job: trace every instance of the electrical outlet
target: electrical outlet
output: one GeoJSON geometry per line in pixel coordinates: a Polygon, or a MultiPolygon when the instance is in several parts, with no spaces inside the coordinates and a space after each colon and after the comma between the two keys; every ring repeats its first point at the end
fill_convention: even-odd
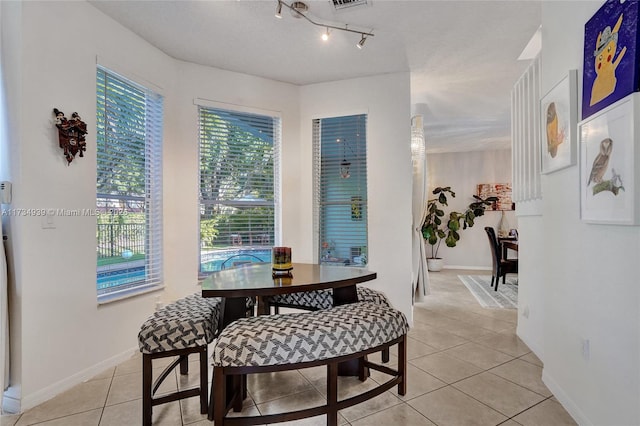
{"type": "Polygon", "coordinates": [[[582,339],[582,356],[585,361],[589,361],[590,357],[590,340],[588,339],[582,339]]]}

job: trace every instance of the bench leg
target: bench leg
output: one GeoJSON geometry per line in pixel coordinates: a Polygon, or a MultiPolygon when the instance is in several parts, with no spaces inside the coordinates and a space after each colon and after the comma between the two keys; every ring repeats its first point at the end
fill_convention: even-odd
{"type": "Polygon", "coordinates": [[[152,422],[152,360],[151,356],[147,354],[143,354],[143,394],[142,424],[145,426],[151,426],[152,422]]]}
{"type": "Polygon", "coordinates": [[[337,426],[338,422],[338,412],[337,408],[338,394],[337,386],[338,368],[338,364],[334,362],[327,365],[327,426],[337,426]]]}
{"type": "Polygon", "coordinates": [[[403,396],[406,395],[407,387],[407,367],[406,369],[407,361],[407,338],[405,334],[402,339],[398,344],[398,372],[402,379],[398,386],[398,394],[403,396]]]}
{"type": "Polygon", "coordinates": [[[181,375],[185,375],[188,374],[188,355],[181,355],[180,358],[180,373],[181,375]]]}
{"type": "Polygon", "coordinates": [[[388,363],[390,359],[390,349],[388,348],[386,348],[382,350],[382,363],[388,363]]]}
{"type": "Polygon", "coordinates": [[[208,399],[207,395],[208,381],[208,367],[207,363],[208,357],[208,350],[206,344],[202,349],[200,353],[200,396],[201,414],[206,414],[208,409],[208,399]]]}
{"type": "Polygon", "coordinates": [[[238,412],[242,411],[244,390],[245,386],[244,378],[247,376],[243,375],[234,375],[233,378],[233,411],[238,412]]]}
{"type": "Polygon", "coordinates": [[[212,388],[214,391],[212,397],[214,399],[213,406],[213,418],[215,426],[224,426],[224,418],[226,414],[226,401],[227,397],[226,393],[227,389],[227,378],[223,373],[222,368],[214,367],[214,375],[212,388]]]}

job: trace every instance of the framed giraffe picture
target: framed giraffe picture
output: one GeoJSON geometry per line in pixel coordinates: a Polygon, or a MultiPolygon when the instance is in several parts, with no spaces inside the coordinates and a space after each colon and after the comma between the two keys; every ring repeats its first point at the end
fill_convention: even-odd
{"type": "Polygon", "coordinates": [[[638,161],[640,157],[640,148],[633,142],[640,134],[635,128],[635,123],[640,123],[640,93],[634,93],[593,115],[579,124],[580,144],[580,176],[581,218],[584,222],[621,225],[640,225],[640,189],[638,161]]]}
{"type": "Polygon", "coordinates": [[[632,93],[640,90],[640,34],[638,30],[640,1],[607,0],[585,24],[584,41],[582,119],[586,118],[632,93]]]}
{"type": "Polygon", "coordinates": [[[577,70],[570,70],[567,75],[550,90],[540,101],[541,135],[540,153],[541,157],[541,173],[546,174],[576,164],[577,140],[576,134],[577,124],[577,70]]]}

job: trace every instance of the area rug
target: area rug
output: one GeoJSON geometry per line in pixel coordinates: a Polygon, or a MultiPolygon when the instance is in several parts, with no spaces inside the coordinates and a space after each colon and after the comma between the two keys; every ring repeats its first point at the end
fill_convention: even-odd
{"type": "Polygon", "coordinates": [[[517,309],[518,292],[517,277],[508,276],[505,284],[500,280],[497,293],[491,286],[491,276],[471,275],[459,275],[458,277],[480,304],[483,308],[494,308],[517,309]]]}

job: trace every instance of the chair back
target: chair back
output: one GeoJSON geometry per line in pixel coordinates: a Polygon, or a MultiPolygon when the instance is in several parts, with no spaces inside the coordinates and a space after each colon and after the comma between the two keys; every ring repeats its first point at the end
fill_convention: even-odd
{"type": "Polygon", "coordinates": [[[484,227],[486,232],[489,240],[493,261],[493,265],[494,273],[497,272],[501,257],[500,246],[497,239],[495,231],[492,227],[484,227]]]}

